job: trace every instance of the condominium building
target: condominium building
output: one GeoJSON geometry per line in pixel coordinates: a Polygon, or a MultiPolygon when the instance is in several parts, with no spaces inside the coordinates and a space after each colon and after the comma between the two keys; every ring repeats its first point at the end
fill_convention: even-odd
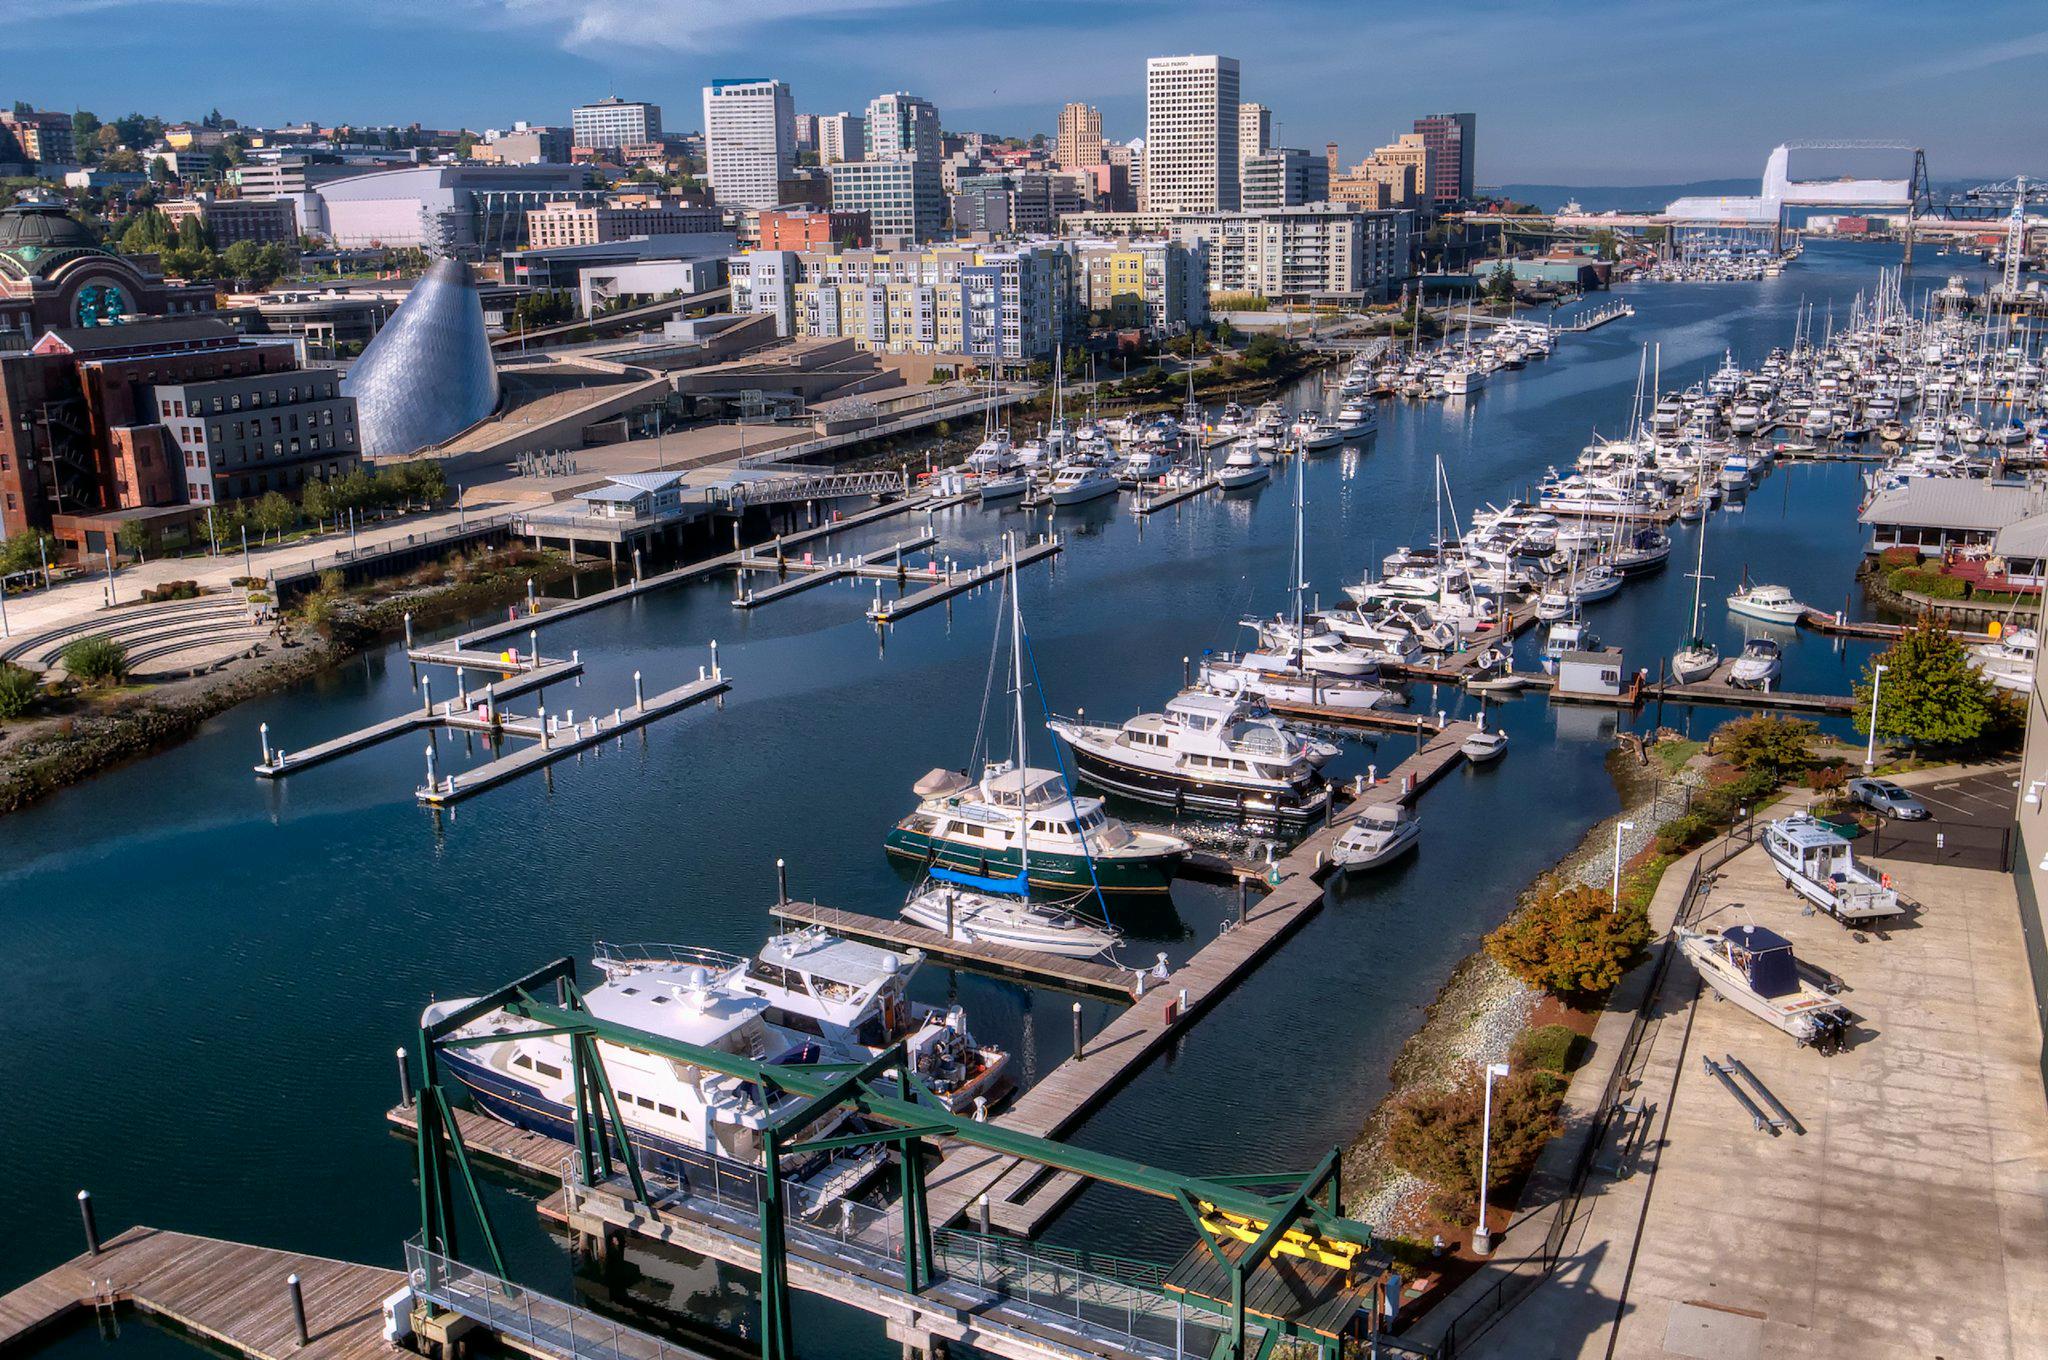
{"type": "Polygon", "coordinates": [[[937,110],[930,101],[906,92],[895,92],[877,96],[867,107],[864,129],[864,159],[874,161],[903,158],[935,162],[940,159],[940,130],[937,110]]]}
{"type": "Polygon", "coordinates": [[[1083,241],[1075,250],[1078,300],[1090,327],[1141,331],[1157,341],[1208,324],[1208,251],[1206,242],[1185,243],[1175,240],[1127,240],[1103,243],[1083,241]]]}
{"type": "Polygon", "coordinates": [[[801,256],[797,251],[785,249],[756,249],[731,257],[726,264],[731,290],[731,310],[737,315],[773,315],[776,319],[776,334],[785,338],[795,334],[794,314],[796,287],[801,271],[801,256]]]}
{"type": "Polygon", "coordinates": [[[1209,287],[1212,292],[1249,292],[1274,300],[1363,302],[1388,299],[1408,275],[1412,215],[1405,211],[1365,212],[1344,206],[1326,204],[1226,213],[1186,214],[1173,219],[1173,236],[1184,244],[1205,243],[1209,250],[1209,287]]]}
{"type": "Polygon", "coordinates": [[[0,159],[14,159],[6,154],[7,144],[11,141],[21,160],[47,165],[71,165],[77,163],[73,139],[72,115],[60,112],[17,109],[0,111],[0,159]]]}
{"type": "Polygon", "coordinates": [[[721,231],[723,217],[717,209],[662,202],[642,205],[557,201],[529,211],[526,218],[528,245],[535,249],[601,244],[636,237],[721,231]]]}
{"type": "Polygon", "coordinates": [[[1148,59],[1145,161],[1140,204],[1151,209],[1173,212],[1233,210],[1239,205],[1238,161],[1240,69],[1235,58],[1210,55],[1163,57],[1148,59]]]}
{"type": "Polygon", "coordinates": [[[1281,148],[1254,153],[1243,161],[1241,195],[1244,210],[1287,207],[1324,202],[1331,196],[1327,163],[1321,155],[1297,148],[1281,148]]]}
{"type": "Polygon", "coordinates": [[[1450,204],[1472,200],[1475,187],[1476,116],[1470,113],[1450,113],[1423,116],[1414,121],[1414,132],[1423,137],[1434,159],[1433,173],[1424,188],[1436,204],[1450,204]]]}
{"type": "Polygon", "coordinates": [[[833,115],[823,115],[818,118],[817,147],[821,166],[829,166],[838,162],[863,159],[865,154],[865,121],[864,116],[841,112],[833,115]]]}
{"type": "Polygon", "coordinates": [[[181,225],[187,219],[199,219],[218,250],[239,242],[297,244],[298,231],[295,207],[289,200],[251,199],[222,199],[203,193],[187,199],[162,202],[159,206],[173,224],[181,225]]]}
{"type": "Polygon", "coordinates": [[[572,130],[575,145],[599,149],[615,149],[623,145],[660,140],[662,133],[661,109],[657,105],[610,96],[593,103],[577,107],[572,112],[572,130]]]}
{"type": "Polygon", "coordinates": [[[1056,161],[1062,169],[1083,169],[1103,163],[1103,143],[1100,111],[1084,103],[1075,102],[1064,105],[1058,118],[1056,144],[1056,161]]]}
{"type": "Polygon", "coordinates": [[[1239,104],[1238,129],[1240,166],[1253,156],[1274,149],[1271,109],[1263,104],[1247,101],[1239,104]]]}
{"type": "Polygon", "coordinates": [[[794,160],[794,109],[789,87],[783,81],[759,79],[720,79],[705,87],[703,97],[708,181],[718,204],[737,207],[772,207],[781,201],[780,184],[789,174],[794,160]]]}
{"type": "MultiPolygon", "coordinates": [[[[922,251],[806,252],[795,256],[789,308],[795,335],[846,338],[872,351],[952,356],[966,361],[1021,364],[1051,357],[1068,321],[1067,304],[1073,288],[1073,257],[1065,248],[1038,246],[1015,250],[948,246],[922,251]]],[[[757,312],[775,312],[790,263],[758,254],[736,257],[728,266],[735,283],[735,307],[757,312]]]]}
{"type": "Polygon", "coordinates": [[[867,213],[877,243],[923,242],[933,239],[943,231],[946,209],[940,166],[936,161],[909,159],[838,162],[829,167],[832,192],[831,205],[834,210],[867,213]]]}

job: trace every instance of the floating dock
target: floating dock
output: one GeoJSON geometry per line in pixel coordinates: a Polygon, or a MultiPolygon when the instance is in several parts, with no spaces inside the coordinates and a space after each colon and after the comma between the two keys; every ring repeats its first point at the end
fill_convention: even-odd
{"type": "MultiPolygon", "coordinates": [[[[867,612],[868,619],[881,624],[891,623],[999,578],[1009,569],[1010,559],[997,559],[970,570],[949,572],[931,584],[895,600],[879,599],[867,612]]],[[[1054,556],[1063,549],[1063,542],[1057,534],[1049,534],[1017,551],[1014,558],[1016,566],[1020,568],[1054,556]]]]}
{"type": "Polygon", "coordinates": [[[837,909],[808,902],[785,901],[771,909],[777,917],[802,924],[821,926],[837,935],[876,944],[896,951],[918,950],[931,957],[978,972],[1017,979],[1061,990],[1125,1001],[1144,989],[1139,973],[1095,960],[1074,959],[982,941],[961,941],[914,923],[837,909]]]}
{"type": "Polygon", "coordinates": [[[580,660],[551,662],[509,679],[500,680],[437,704],[429,700],[414,710],[295,752],[269,746],[268,724],[263,727],[265,759],[252,768],[259,777],[276,779],[419,729],[448,724],[450,718],[465,712],[476,702],[495,708],[497,703],[577,675],[583,670],[580,660]]]}
{"type": "Polygon", "coordinates": [[[938,564],[912,569],[907,562],[907,554],[936,544],[937,535],[927,532],[871,553],[831,558],[821,561],[764,555],[757,552],[742,557],[736,566],[740,579],[740,592],[733,601],[735,607],[753,608],[830,581],[855,578],[898,581],[938,574],[938,564]],[[759,592],[746,587],[746,575],[753,570],[774,573],[780,578],[777,584],[759,592]]]}
{"type": "Polygon", "coordinates": [[[1132,505],[1133,513],[1140,516],[1147,515],[1180,503],[1203,493],[1217,488],[1219,484],[1213,473],[1196,482],[1176,488],[1158,489],[1148,488],[1141,484],[1136,490],[1132,505]],[[1145,494],[1152,489],[1153,494],[1145,494]]]}

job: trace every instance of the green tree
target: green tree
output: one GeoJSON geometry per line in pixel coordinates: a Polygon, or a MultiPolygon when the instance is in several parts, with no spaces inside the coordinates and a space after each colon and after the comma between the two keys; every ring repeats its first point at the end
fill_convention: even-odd
{"type": "Polygon", "coordinates": [[[1856,689],[1856,731],[1869,734],[1873,686],[1877,691],[1877,734],[1918,747],[1954,748],[1976,744],[2010,729],[2015,720],[2014,705],[1970,664],[1964,646],[1945,628],[1924,620],[1869,663],[1856,689]],[[1875,667],[1885,667],[1881,685],[1875,683],[1875,667]]]}
{"type": "Polygon", "coordinates": [[[146,560],[145,554],[150,542],[150,535],[145,525],[138,521],[129,520],[123,522],[116,531],[116,542],[120,551],[140,561],[146,560]]]}
{"type": "Polygon", "coordinates": [[[40,569],[46,562],[56,562],[59,552],[59,542],[50,534],[34,529],[25,529],[0,541],[0,572],[13,573],[40,569]]]}
{"type": "MultiPolygon", "coordinates": [[[[1449,1090],[1419,1092],[1396,1102],[1388,1128],[1387,1151],[1392,1162],[1431,1185],[1430,1207],[1451,1221],[1471,1224],[1476,1218],[1485,1110],[1482,1080],[1475,1072],[1449,1090]]],[[[1562,1096],[1562,1084],[1552,1073],[1523,1071],[1496,1082],[1493,1095],[1493,1115],[1486,1157],[1489,1194],[1498,1191],[1530,1168],[1545,1142],[1562,1128],[1557,1112],[1562,1096]]]]}
{"type": "Polygon", "coordinates": [[[298,511],[289,498],[279,491],[273,490],[264,494],[256,503],[251,514],[252,526],[258,529],[266,537],[275,534],[280,536],[298,520],[298,511]]]}
{"type": "Polygon", "coordinates": [[[1742,771],[1760,771],[1777,782],[1812,765],[1818,728],[1810,721],[1770,714],[1755,714],[1726,723],[1714,736],[1715,750],[1727,763],[1742,771]]]}
{"type": "Polygon", "coordinates": [[[177,228],[177,244],[180,248],[191,251],[210,251],[215,247],[211,231],[207,228],[201,215],[196,213],[184,218],[177,228]]]}
{"type": "Polygon", "coordinates": [[[98,135],[102,129],[101,121],[92,112],[80,109],[73,112],[72,129],[74,145],[83,160],[90,161],[95,155],[99,147],[98,135]]]}
{"type": "Polygon", "coordinates": [[[1615,911],[1610,894],[1581,885],[1543,894],[1520,909],[1484,940],[1487,951],[1501,966],[1525,982],[1568,997],[1602,992],[1619,981],[1632,959],[1650,939],[1647,918],[1641,907],[1625,904],[1615,911]]]}
{"type": "Polygon", "coordinates": [[[176,234],[168,216],[154,206],[129,215],[119,240],[119,249],[126,254],[140,254],[157,253],[174,243],[176,234]]]}
{"type": "Polygon", "coordinates": [[[457,137],[455,145],[455,153],[458,159],[467,160],[471,158],[480,140],[472,133],[466,130],[457,137]]]}
{"type": "Polygon", "coordinates": [[[301,490],[301,508],[304,514],[314,520],[316,526],[324,527],[325,519],[335,511],[334,497],[329,485],[325,480],[316,478],[307,482],[301,490]]]}
{"type": "Polygon", "coordinates": [[[1515,299],[1516,275],[1513,266],[1502,260],[1490,273],[1485,289],[1487,299],[1497,304],[1509,304],[1515,299]]]}

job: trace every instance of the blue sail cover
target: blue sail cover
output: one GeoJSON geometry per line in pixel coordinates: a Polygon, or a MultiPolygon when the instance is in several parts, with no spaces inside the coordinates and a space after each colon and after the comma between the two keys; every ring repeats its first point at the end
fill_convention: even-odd
{"type": "Polygon", "coordinates": [[[1028,895],[1028,880],[1022,871],[1015,878],[1001,879],[959,872],[934,865],[929,870],[929,876],[940,881],[989,892],[1018,896],[1028,895]]]}
{"type": "Polygon", "coordinates": [[[446,258],[432,265],[344,378],[341,391],[356,400],[361,452],[368,457],[402,456],[445,441],[491,415],[498,405],[501,387],[485,328],[479,292],[466,264],[446,258]]]}

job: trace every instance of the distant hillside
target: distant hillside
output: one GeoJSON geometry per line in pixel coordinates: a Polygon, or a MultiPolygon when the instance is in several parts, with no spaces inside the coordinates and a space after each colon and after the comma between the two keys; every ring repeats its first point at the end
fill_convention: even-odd
{"type": "Polygon", "coordinates": [[[1628,186],[1580,186],[1549,184],[1506,184],[1498,186],[1481,186],[1482,192],[1499,193],[1516,201],[1530,203],[1547,211],[1555,211],[1574,199],[1588,212],[1644,210],[1657,211],[1674,199],[1684,196],[1753,195],[1760,189],[1757,177],[1742,179],[1719,179],[1680,184],[1628,186]]]}

